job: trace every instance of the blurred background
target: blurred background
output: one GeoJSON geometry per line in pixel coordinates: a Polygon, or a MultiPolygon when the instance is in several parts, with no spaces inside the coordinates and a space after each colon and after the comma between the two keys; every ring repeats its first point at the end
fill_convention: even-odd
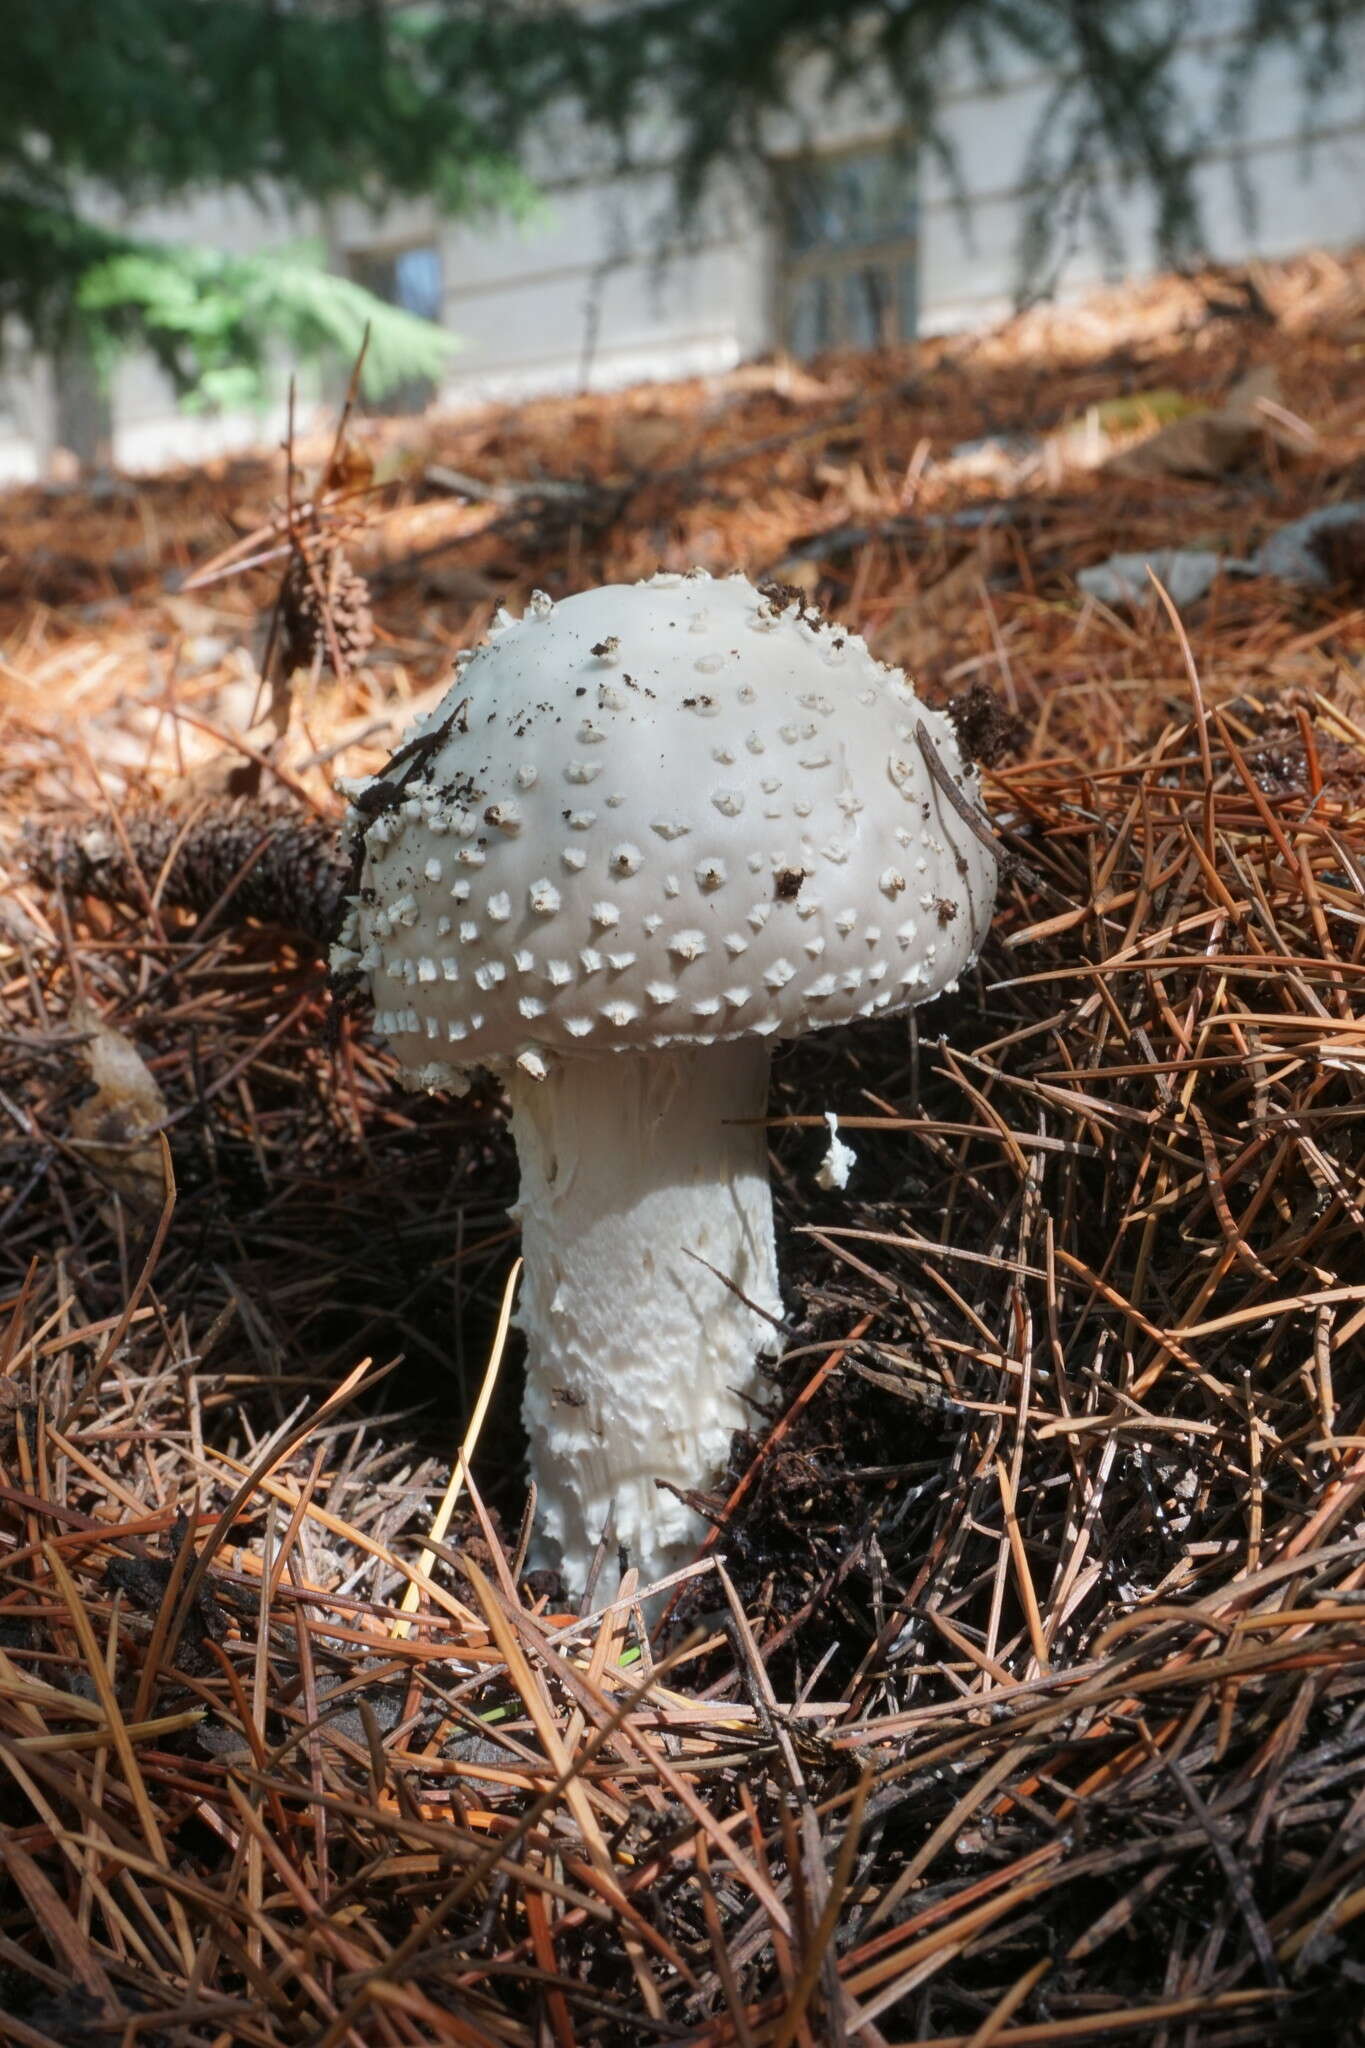
{"type": "Polygon", "coordinates": [[[718,372],[779,350],[801,359],[988,323],[1018,304],[1170,265],[1347,246],[1365,233],[1365,8],[1351,0],[1109,0],[1103,5],[1061,0],[655,0],[645,5],[547,0],[100,0],[13,0],[0,91],[0,479],[62,478],[94,464],[143,469],[251,444],[278,432],[289,374],[306,401],[336,399],[367,324],[366,403],[389,411],[718,372]]]}

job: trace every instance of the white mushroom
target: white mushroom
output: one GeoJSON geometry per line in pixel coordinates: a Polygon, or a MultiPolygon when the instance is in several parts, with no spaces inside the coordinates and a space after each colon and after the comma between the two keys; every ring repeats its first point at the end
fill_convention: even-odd
{"type": "Polygon", "coordinates": [[[757,1362],[781,1316],[764,1128],[771,1041],[816,1027],[908,1008],[950,986],[977,954],[994,906],[995,861],[940,785],[946,772],[971,805],[977,789],[948,719],[922,705],[903,675],[873,661],[863,642],[790,597],[698,572],[594,590],[498,623],[489,643],[464,661],[448,698],[355,802],[364,864],[337,958],[362,964],[382,1030],[412,1087],[462,1089],[473,1066],[501,1075],[512,1102],[526,1275],[519,1315],[527,1346],[526,1420],[544,1553],[579,1587],[605,1527],[649,1580],[684,1561],[704,1525],[670,1490],[713,1486],[758,1388],[757,1362]],[[941,763],[937,780],[918,737],[923,728],[941,763]]]}

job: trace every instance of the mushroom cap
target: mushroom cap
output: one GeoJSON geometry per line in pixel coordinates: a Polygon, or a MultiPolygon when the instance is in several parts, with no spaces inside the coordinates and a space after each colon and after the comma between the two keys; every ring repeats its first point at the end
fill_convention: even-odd
{"type": "Polygon", "coordinates": [[[864,642],[789,593],[697,571],[586,591],[556,603],[536,592],[522,620],[500,614],[482,648],[460,657],[451,691],[380,774],[356,793],[352,819],[364,859],[334,967],[358,971],[372,991],[378,1032],[392,1044],[413,1087],[459,1087],[470,1066],[543,1073],[548,1057],[779,1035],[911,1007],[951,986],[977,953],[993,910],[997,864],[933,779],[917,734],[920,722],[968,805],[979,789],[947,717],[921,704],[904,675],[872,659],[864,642]]]}

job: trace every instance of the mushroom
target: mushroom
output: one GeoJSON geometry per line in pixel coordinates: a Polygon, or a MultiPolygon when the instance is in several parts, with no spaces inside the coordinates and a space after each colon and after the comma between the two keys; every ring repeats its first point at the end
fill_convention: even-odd
{"type": "Polygon", "coordinates": [[[472,1067],[499,1075],[511,1100],[526,1274],[519,1314],[527,1348],[526,1420],[544,1556],[579,1588],[608,1526],[648,1583],[685,1560],[704,1525],[677,1493],[711,1486],[726,1464],[732,1433],[751,1419],[760,1357],[782,1319],[764,1130],[771,1043],[813,1028],[907,1009],[951,987],[979,950],[995,900],[995,859],[965,820],[978,790],[947,718],[920,703],[907,680],[793,591],[698,571],[587,591],[556,603],[536,592],[520,621],[500,612],[483,647],[460,656],[452,690],[379,776],[353,793],[359,879],[333,965],[371,989],[377,1024],[412,1088],[463,1090],[472,1067]]]}

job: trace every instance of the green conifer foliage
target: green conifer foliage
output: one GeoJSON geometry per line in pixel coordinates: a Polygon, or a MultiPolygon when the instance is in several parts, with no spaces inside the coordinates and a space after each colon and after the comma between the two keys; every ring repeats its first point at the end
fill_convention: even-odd
{"type": "Polygon", "coordinates": [[[101,367],[129,343],[150,347],[181,390],[213,403],[253,396],[271,339],[293,357],[352,357],[368,324],[365,382],[373,394],[440,369],[452,338],[324,270],[319,254],[301,246],[250,258],[148,240],[128,219],[138,205],[184,200],[223,186],[268,198],[324,201],[347,196],[378,205],[395,196],[431,194],[443,208],[466,212],[524,202],[528,189],[496,120],[496,93],[477,116],[460,82],[481,30],[483,10],[389,7],[370,0],[97,0],[17,0],[5,10],[5,51],[0,63],[0,324],[49,348],[88,351],[101,367]]]}
{"type": "Polygon", "coordinates": [[[900,124],[964,186],[941,116],[944,86],[991,79],[1017,58],[1054,79],[1028,153],[1018,275],[1035,290],[1081,223],[1113,242],[1115,195],[1140,187],[1153,193],[1160,254],[1179,260],[1202,248],[1194,168],[1211,141],[1235,140],[1247,86],[1270,50],[1295,53],[1306,115],[1324,81],[1341,77],[1365,17],[1365,0],[828,0],[296,0],[9,0],[0,70],[0,314],[49,346],[83,345],[101,358],[134,340],[150,345],[180,386],[216,400],[241,396],[259,374],[269,336],[297,355],[347,351],[371,318],[370,389],[433,373],[446,342],[293,251],[253,260],[149,245],[124,224],[132,208],[224,186],[287,199],[384,201],[422,195],[459,214],[525,203],[527,166],[555,162],[555,121],[565,116],[607,168],[666,158],[673,172],[674,226],[695,224],[722,172],[767,197],[773,134],[801,134],[801,112],[838,90],[889,90],[900,124]],[[1216,29],[1214,86],[1193,98],[1176,62],[1179,40],[1205,28],[1216,29]]]}

